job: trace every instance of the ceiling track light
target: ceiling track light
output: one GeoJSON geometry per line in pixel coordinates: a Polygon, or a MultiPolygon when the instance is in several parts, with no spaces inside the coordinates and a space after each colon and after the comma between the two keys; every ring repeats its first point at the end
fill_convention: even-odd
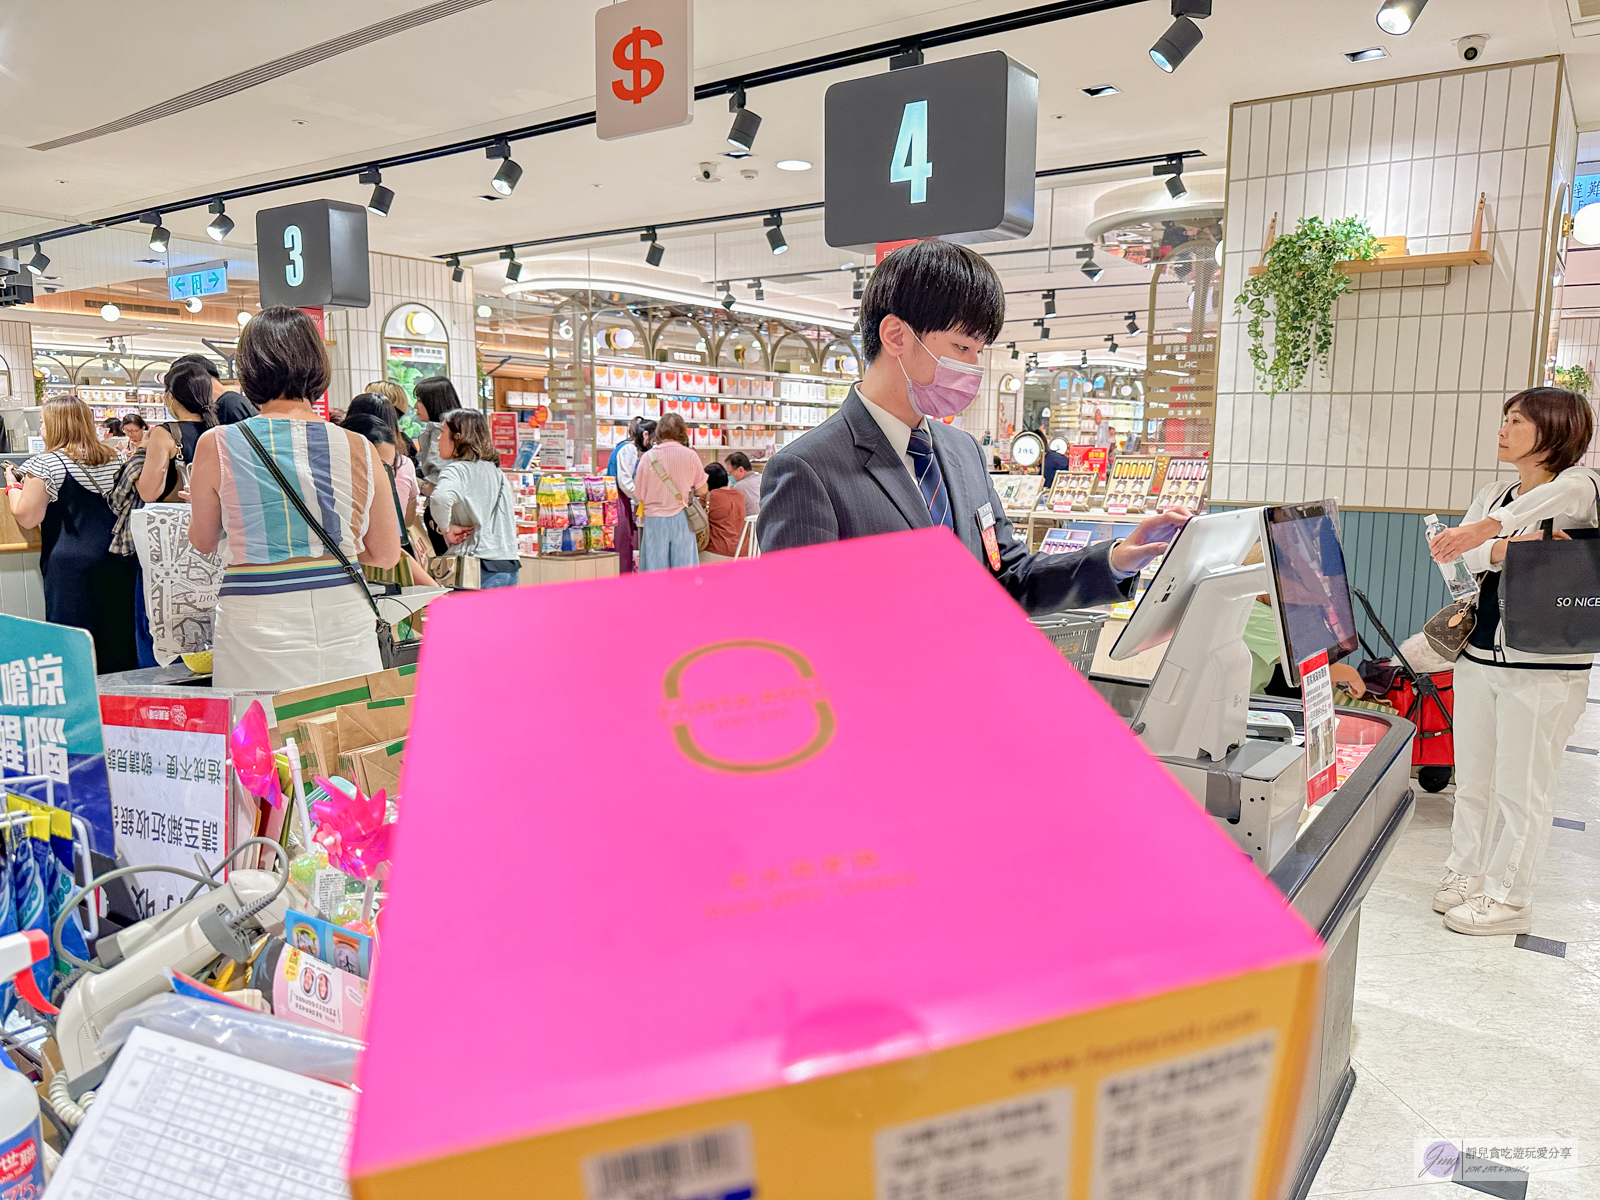
{"type": "Polygon", "coordinates": [[[753,298],[757,301],[763,301],[765,297],[763,284],[761,279],[758,278],[751,281],[751,285],[753,289],[753,298]]]}
{"type": "Polygon", "coordinates": [[[213,201],[208,210],[213,215],[213,219],[206,227],[206,232],[214,241],[221,242],[235,229],[235,222],[226,214],[224,201],[219,198],[213,201]]]}
{"type": "Polygon", "coordinates": [[[1115,334],[1110,334],[1105,336],[1104,340],[1109,343],[1109,349],[1112,354],[1118,353],[1118,346],[1115,334]]]}
{"type": "Polygon", "coordinates": [[[369,212],[374,215],[386,217],[389,213],[394,197],[393,191],[382,184],[382,176],[378,167],[370,167],[359,175],[358,179],[360,183],[373,186],[373,190],[366,206],[369,212]]]}
{"type": "Polygon", "coordinates": [[[1020,356],[1016,341],[1009,343],[1010,356],[1011,360],[1015,361],[1019,359],[1020,356]]]}
{"type": "Polygon", "coordinates": [[[656,227],[650,227],[640,235],[640,241],[649,244],[646,256],[646,263],[653,267],[659,267],[664,257],[664,246],[659,242],[656,227]]]}
{"type": "Polygon", "coordinates": [[[1043,340],[1050,340],[1050,329],[1045,325],[1045,319],[1041,317],[1032,323],[1040,330],[1040,338],[1043,340]]]}
{"type": "Polygon", "coordinates": [[[735,115],[727,139],[730,144],[739,149],[751,151],[763,118],[746,108],[746,94],[743,86],[739,84],[729,98],[729,112],[735,115]]]}
{"type": "Polygon", "coordinates": [[[1043,310],[1044,316],[1049,317],[1056,315],[1056,293],[1054,289],[1044,291],[1042,295],[1044,307],[1043,310]]]}
{"type": "Polygon", "coordinates": [[[452,255],[447,258],[447,265],[451,268],[452,274],[452,280],[455,284],[463,282],[464,276],[464,269],[461,264],[459,255],[452,255]]]}
{"type": "Polygon", "coordinates": [[[22,265],[18,258],[0,253],[0,279],[20,273],[22,265]]]}
{"type": "Polygon", "coordinates": [[[141,215],[139,219],[142,223],[154,225],[149,241],[149,248],[156,253],[166,253],[170,240],[170,231],[162,224],[162,216],[159,212],[151,211],[141,215]]]}
{"type": "Polygon", "coordinates": [[[486,157],[491,160],[501,160],[501,166],[491,181],[493,190],[503,196],[510,196],[515,189],[523,173],[523,169],[511,157],[509,141],[503,138],[496,141],[486,148],[486,157]]]}
{"type": "Polygon", "coordinates": [[[1139,332],[1139,328],[1134,311],[1126,314],[1126,330],[1130,335],[1134,335],[1139,332]]]}
{"type": "Polygon", "coordinates": [[[521,281],[522,265],[516,258],[515,247],[507,246],[500,253],[499,257],[507,262],[506,273],[507,280],[513,282],[521,281]]]}
{"type": "Polygon", "coordinates": [[[1086,368],[1089,364],[1089,360],[1088,351],[1085,349],[1081,351],[1080,366],[1086,368]]]}
{"type": "Polygon", "coordinates": [[[1171,13],[1174,19],[1172,24],[1150,50],[1151,59],[1164,72],[1173,73],[1201,42],[1203,35],[1194,20],[1211,16],[1211,0],[1172,0],[1171,13]]]}
{"type": "Polygon", "coordinates": [[[1092,254],[1086,258],[1081,269],[1083,274],[1092,282],[1096,282],[1104,273],[1104,269],[1094,262],[1092,254]]]}
{"type": "Polygon", "coordinates": [[[35,276],[42,276],[52,260],[42,251],[42,246],[38,241],[33,244],[34,254],[26,264],[27,270],[35,276]]]}
{"type": "Polygon", "coordinates": [[[1171,197],[1175,200],[1182,199],[1188,194],[1188,190],[1182,179],[1183,163],[1182,158],[1172,158],[1163,163],[1152,166],[1152,175],[1158,177],[1164,175],[1168,176],[1166,187],[1171,197]]]}
{"type": "Polygon", "coordinates": [[[779,255],[785,253],[789,247],[782,231],[782,213],[776,211],[762,221],[767,228],[766,236],[773,255],[779,255]]]}
{"type": "Polygon", "coordinates": [[[1386,33],[1397,36],[1403,35],[1409,32],[1427,4],[1427,0],[1384,0],[1380,7],[1376,16],[1376,23],[1386,33]]]}
{"type": "Polygon", "coordinates": [[[852,285],[852,299],[859,300],[863,297],[864,289],[864,272],[859,268],[855,270],[852,285]]]}
{"type": "Polygon", "coordinates": [[[725,282],[721,285],[724,291],[724,294],[720,302],[722,306],[726,310],[731,311],[736,303],[735,299],[731,291],[731,283],[725,282]]]}

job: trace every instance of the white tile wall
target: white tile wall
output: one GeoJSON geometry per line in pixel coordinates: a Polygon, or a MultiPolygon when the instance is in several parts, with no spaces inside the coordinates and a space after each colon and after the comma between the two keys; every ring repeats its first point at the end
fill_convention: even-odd
{"type": "Polygon", "coordinates": [[[10,383],[9,392],[0,387],[0,395],[19,395],[31,402],[33,391],[33,354],[31,340],[31,327],[27,322],[11,321],[0,321],[0,358],[4,363],[4,369],[8,371],[10,383]]]}
{"type": "Polygon", "coordinates": [[[1458,510],[1496,471],[1493,434],[1505,394],[1528,385],[1541,358],[1533,333],[1545,320],[1546,192],[1572,176],[1577,131],[1559,61],[1551,58],[1284,100],[1266,100],[1233,106],[1226,239],[1224,320],[1221,333],[1214,499],[1221,504],[1303,500],[1332,495],[1351,507],[1458,510]],[[1488,195],[1484,241],[1496,256],[1494,265],[1427,273],[1427,286],[1400,286],[1396,275],[1368,276],[1339,302],[1330,370],[1314,369],[1297,391],[1272,397],[1257,388],[1234,302],[1248,268],[1257,264],[1274,212],[1283,231],[1305,216],[1362,217],[1377,236],[1407,235],[1412,254],[1466,249],[1479,193],[1488,195]]]}
{"type": "Polygon", "coordinates": [[[384,378],[381,331],[389,314],[402,303],[420,303],[429,307],[440,319],[449,336],[450,377],[464,405],[478,406],[475,325],[471,282],[452,283],[450,266],[436,260],[418,259],[379,253],[370,253],[372,304],[366,309],[329,310],[325,321],[334,368],[329,400],[338,408],[370,383],[384,378]]]}
{"type": "MultiPolygon", "coordinates": [[[[1600,371],[1600,318],[1576,318],[1564,317],[1559,321],[1557,341],[1556,364],[1560,366],[1582,365],[1593,380],[1600,371]]],[[[1585,465],[1593,467],[1600,466],[1600,439],[1596,440],[1584,460],[1585,465]]]]}

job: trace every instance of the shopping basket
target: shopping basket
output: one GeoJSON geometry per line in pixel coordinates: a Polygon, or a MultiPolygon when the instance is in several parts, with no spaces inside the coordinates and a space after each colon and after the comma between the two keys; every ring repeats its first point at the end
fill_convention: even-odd
{"type": "Polygon", "coordinates": [[[1063,657],[1085,676],[1090,673],[1101,632],[1109,614],[1103,612],[1070,610],[1038,617],[1030,618],[1035,627],[1049,639],[1063,657]]]}

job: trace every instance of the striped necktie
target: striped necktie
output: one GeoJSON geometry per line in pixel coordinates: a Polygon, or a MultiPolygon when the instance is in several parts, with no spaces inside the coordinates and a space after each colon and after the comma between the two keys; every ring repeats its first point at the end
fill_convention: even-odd
{"type": "Polygon", "coordinates": [[[933,524],[954,529],[949,500],[938,461],[934,453],[930,432],[918,426],[912,430],[908,447],[918,485],[932,517],[933,524]]]}

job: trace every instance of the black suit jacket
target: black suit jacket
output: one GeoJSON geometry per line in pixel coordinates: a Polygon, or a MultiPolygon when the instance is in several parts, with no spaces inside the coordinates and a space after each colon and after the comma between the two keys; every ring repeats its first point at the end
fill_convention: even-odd
{"type": "MultiPolygon", "coordinates": [[[[774,455],[763,473],[758,534],[763,552],[932,526],[930,510],[904,464],[853,389],[839,412],[774,455]]],[[[1033,555],[1017,540],[987,472],[981,448],[967,432],[937,421],[929,423],[936,457],[949,494],[956,535],[976,559],[988,567],[977,513],[987,503],[993,515],[1001,560],[1000,570],[991,572],[1026,611],[1039,614],[1118,602],[1131,594],[1132,578],[1118,582],[1109,564],[1110,542],[1059,555],[1033,555]]]]}

